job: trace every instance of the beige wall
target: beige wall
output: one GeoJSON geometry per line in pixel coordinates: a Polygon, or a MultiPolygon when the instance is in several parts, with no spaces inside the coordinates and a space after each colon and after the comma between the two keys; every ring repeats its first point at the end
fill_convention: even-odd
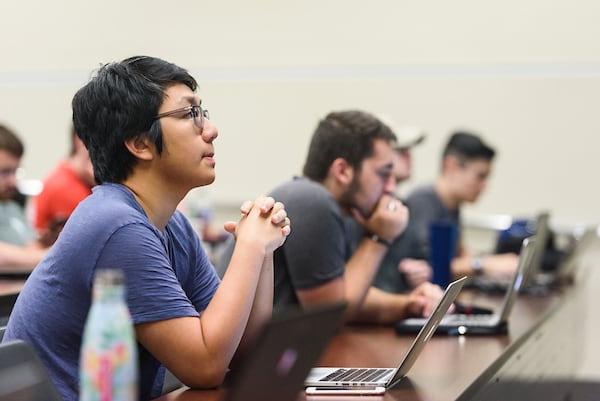
{"type": "Polygon", "coordinates": [[[109,0],[98,2],[76,1],[0,1],[0,120],[15,128],[25,139],[28,149],[24,164],[29,178],[41,178],[66,151],[71,97],[99,64],[137,54],[155,55],[189,68],[201,84],[200,92],[221,132],[216,144],[218,181],[201,194],[215,202],[235,203],[265,191],[300,171],[310,135],[318,119],[331,109],[361,108],[390,118],[398,126],[407,124],[423,126],[431,133],[426,143],[415,151],[415,183],[429,180],[437,173],[439,152],[448,132],[460,126],[479,130],[500,152],[490,189],[471,212],[531,214],[542,207],[553,211],[557,219],[566,222],[599,221],[600,190],[595,187],[598,158],[600,123],[595,110],[600,103],[600,3],[596,1],[411,1],[304,1],[174,2],[109,0]]]}

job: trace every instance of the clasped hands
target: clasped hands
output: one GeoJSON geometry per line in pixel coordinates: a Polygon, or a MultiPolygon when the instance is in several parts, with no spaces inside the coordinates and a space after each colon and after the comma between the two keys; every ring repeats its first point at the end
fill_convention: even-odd
{"type": "Polygon", "coordinates": [[[224,227],[226,231],[235,235],[237,240],[243,240],[256,242],[265,247],[265,252],[272,252],[283,244],[286,238],[291,232],[290,220],[287,215],[284,204],[280,202],[276,202],[272,197],[260,196],[256,200],[244,202],[240,207],[241,217],[238,222],[229,221],[225,223],[224,227]]]}

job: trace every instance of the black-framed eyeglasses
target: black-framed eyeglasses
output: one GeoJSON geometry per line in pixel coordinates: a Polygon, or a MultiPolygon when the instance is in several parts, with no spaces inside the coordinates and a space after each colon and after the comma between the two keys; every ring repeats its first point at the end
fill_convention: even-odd
{"type": "Polygon", "coordinates": [[[161,118],[178,114],[181,114],[182,117],[193,118],[195,125],[203,131],[204,119],[210,119],[209,113],[207,109],[203,109],[200,105],[192,105],[186,107],[158,114],[155,118],[156,120],[161,118]]]}

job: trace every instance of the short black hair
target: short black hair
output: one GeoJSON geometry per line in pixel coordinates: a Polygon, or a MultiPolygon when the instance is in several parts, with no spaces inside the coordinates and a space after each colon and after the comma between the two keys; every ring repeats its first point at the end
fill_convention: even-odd
{"type": "Polygon", "coordinates": [[[22,142],[16,134],[6,126],[0,124],[0,150],[3,150],[15,157],[20,159],[24,152],[24,146],[22,142]]]}
{"type": "Polygon", "coordinates": [[[323,119],[319,123],[313,135],[303,170],[305,176],[315,181],[322,182],[327,176],[330,167],[333,161],[338,158],[344,158],[355,170],[360,171],[363,160],[373,155],[373,143],[375,139],[381,139],[389,143],[396,141],[396,137],[391,128],[374,116],[364,111],[351,110],[349,111],[331,112],[323,119]]]}
{"type": "Polygon", "coordinates": [[[158,58],[143,56],[135,56],[119,62],[105,64],[96,73],[89,82],[76,93],[72,101],[74,129],[88,149],[93,166],[96,183],[111,182],[122,182],[130,175],[136,162],[135,158],[125,147],[125,141],[140,136],[147,136],[153,141],[160,154],[163,146],[160,124],[155,118],[164,99],[166,89],[176,84],[184,84],[195,92],[197,85],[195,79],[183,68],[158,58]]]}
{"type": "Polygon", "coordinates": [[[75,155],[76,152],[75,139],[79,136],[75,130],[74,126],[72,124],[71,126],[69,135],[70,143],[70,147],[69,156],[71,156],[75,155]]]}
{"type": "Polygon", "coordinates": [[[463,131],[457,131],[452,134],[445,147],[442,155],[443,159],[450,155],[454,156],[462,163],[478,159],[482,159],[488,161],[492,161],[496,153],[494,149],[483,141],[479,136],[471,132],[463,131]]]}

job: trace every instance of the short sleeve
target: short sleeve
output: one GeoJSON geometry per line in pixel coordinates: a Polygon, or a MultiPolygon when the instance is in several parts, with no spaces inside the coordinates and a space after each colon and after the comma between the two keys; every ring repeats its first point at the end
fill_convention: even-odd
{"type": "Polygon", "coordinates": [[[344,240],[347,234],[343,219],[338,210],[320,197],[300,197],[299,199],[285,202],[287,211],[292,221],[292,232],[286,240],[283,250],[288,266],[289,274],[293,287],[298,289],[311,288],[325,283],[343,275],[346,261],[346,244],[344,240]]]}
{"type": "Polygon", "coordinates": [[[192,233],[196,258],[196,263],[193,272],[193,281],[191,290],[188,292],[195,309],[199,312],[204,311],[210,302],[216,291],[220,283],[220,280],[211,262],[210,262],[206,253],[203,249],[197,235],[193,234],[192,233]]]}
{"type": "Polygon", "coordinates": [[[108,240],[100,255],[97,265],[97,269],[106,268],[118,268],[123,270],[126,282],[126,293],[127,304],[134,324],[146,323],[180,317],[199,315],[191,301],[186,295],[167,256],[167,251],[161,240],[157,231],[145,224],[139,223],[132,223],[119,228],[108,240]]]}

